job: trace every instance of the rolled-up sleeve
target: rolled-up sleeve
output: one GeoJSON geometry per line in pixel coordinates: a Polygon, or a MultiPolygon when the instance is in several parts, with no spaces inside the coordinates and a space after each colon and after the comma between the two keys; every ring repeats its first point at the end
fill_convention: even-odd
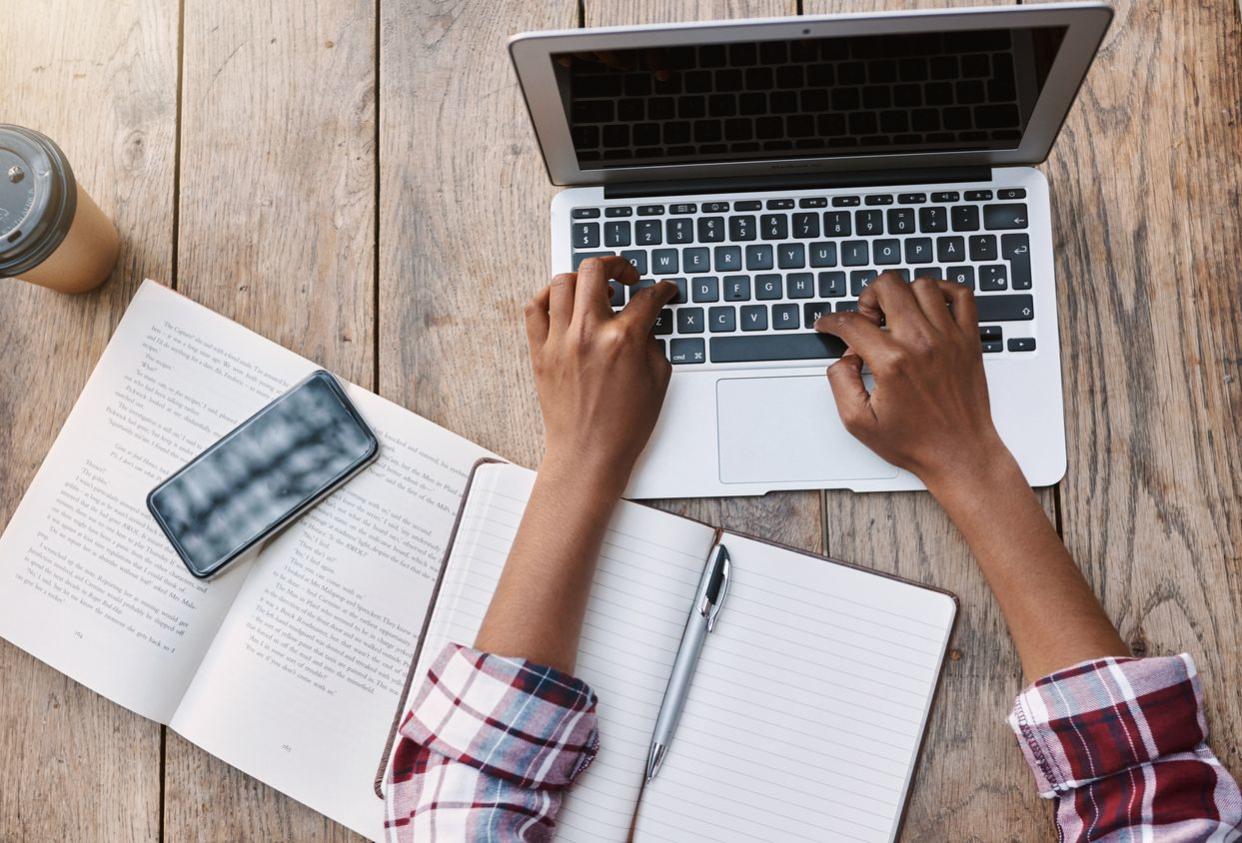
{"type": "Polygon", "coordinates": [[[550,841],[566,788],[588,767],[599,749],[595,696],[584,682],[554,669],[518,659],[500,657],[451,643],[439,654],[417,692],[408,717],[401,727],[387,793],[386,829],[390,841],[507,840],[550,841]]]}
{"type": "Polygon", "coordinates": [[[1185,655],[1142,659],[1108,658],[1075,665],[1038,680],[1019,695],[1009,721],[1035,777],[1041,797],[1057,800],[1057,820],[1062,840],[1236,840],[1242,838],[1242,802],[1236,782],[1209,748],[1199,680],[1192,657],[1185,655]]]}

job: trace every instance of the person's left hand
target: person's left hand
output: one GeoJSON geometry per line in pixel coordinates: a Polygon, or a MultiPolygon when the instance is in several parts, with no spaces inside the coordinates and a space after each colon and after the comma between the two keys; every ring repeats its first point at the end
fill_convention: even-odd
{"type": "Polygon", "coordinates": [[[638,271],[626,260],[617,256],[584,260],[577,273],[559,274],[528,303],[524,312],[534,375],[546,429],[546,455],[542,469],[563,469],[620,494],[656,423],[671,374],[671,366],[651,332],[661,309],[677,294],[677,286],[666,281],[636,292],[622,311],[614,314],[610,305],[609,279],[632,285],[638,281],[638,271]]]}

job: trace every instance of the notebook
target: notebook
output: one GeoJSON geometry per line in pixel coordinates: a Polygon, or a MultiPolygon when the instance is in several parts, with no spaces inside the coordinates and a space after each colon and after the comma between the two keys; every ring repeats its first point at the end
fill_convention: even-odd
{"type": "MultiPolygon", "coordinates": [[[[576,782],[558,819],[558,841],[676,841],[822,840],[827,831],[838,840],[885,841],[898,834],[956,614],[954,595],[823,557],[815,556],[629,502],[620,503],[607,530],[586,615],[575,673],[597,692],[601,747],[598,757],[576,782]],[[657,778],[643,787],[649,742],[692,599],[707,557],[718,541],[727,547],[732,563],[732,581],[716,627],[705,645],[679,727],[657,778]]],[[[472,643],[498,580],[533,485],[533,471],[486,460],[477,465],[467,488],[375,785],[382,796],[399,724],[407,718],[411,691],[446,642],[472,643]]]]}

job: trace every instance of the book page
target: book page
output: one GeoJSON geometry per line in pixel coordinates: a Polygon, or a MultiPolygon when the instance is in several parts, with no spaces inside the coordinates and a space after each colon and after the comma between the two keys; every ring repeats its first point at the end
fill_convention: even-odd
{"type": "MultiPolygon", "coordinates": [[[[589,684],[597,695],[601,748],[596,759],[575,784],[558,819],[557,841],[624,841],[628,838],[643,778],[654,723],[693,596],[715,533],[710,527],[624,500],[617,508],[605,538],[586,614],[575,674],[589,684]]],[[[511,466],[480,466],[461,520],[415,676],[416,686],[445,642],[472,643],[488,606],[515,535],[533,483],[533,472],[511,466]]]]}
{"type": "Polygon", "coordinates": [[[489,452],[363,389],[348,387],[349,395],[382,442],[378,460],[289,528],[261,552],[172,721],[173,729],[216,756],[371,839],[382,838],[383,808],[373,791],[375,769],[385,745],[463,491],[473,463],[489,452]]]}
{"type": "Polygon", "coordinates": [[[243,562],[210,583],[192,578],[147,510],[145,497],[160,481],[315,368],[309,362],[149,280],[139,290],[0,540],[0,635],[65,674],[139,714],[167,724],[245,575],[243,562]]]}
{"type": "Polygon", "coordinates": [[[636,837],[640,841],[716,840],[720,841],[801,840],[889,841],[896,835],[955,613],[955,601],[948,595],[727,533],[722,540],[732,556],[732,578],[715,631],[708,636],[680,723],[660,772],[643,794],[636,837]]]}

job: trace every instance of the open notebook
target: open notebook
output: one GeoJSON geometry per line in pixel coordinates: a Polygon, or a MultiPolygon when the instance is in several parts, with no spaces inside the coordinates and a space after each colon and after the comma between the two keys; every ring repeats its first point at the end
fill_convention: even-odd
{"type": "MultiPolygon", "coordinates": [[[[601,747],[598,758],[576,783],[559,818],[558,841],[651,840],[822,840],[826,831],[839,840],[883,841],[896,838],[956,612],[953,595],[709,526],[637,504],[621,502],[609,527],[596,574],[575,673],[597,692],[601,747]],[[733,564],[731,586],[716,629],[707,639],[682,719],[658,777],[643,788],[649,743],[671,666],[707,555],[718,540],[727,546],[733,564]]],[[[512,465],[484,461],[477,466],[465,497],[409,679],[420,682],[444,642],[473,642],[532,489],[534,473],[512,465]]],[[[408,714],[403,702],[382,764],[377,793],[390,762],[396,727],[408,714]]]]}

